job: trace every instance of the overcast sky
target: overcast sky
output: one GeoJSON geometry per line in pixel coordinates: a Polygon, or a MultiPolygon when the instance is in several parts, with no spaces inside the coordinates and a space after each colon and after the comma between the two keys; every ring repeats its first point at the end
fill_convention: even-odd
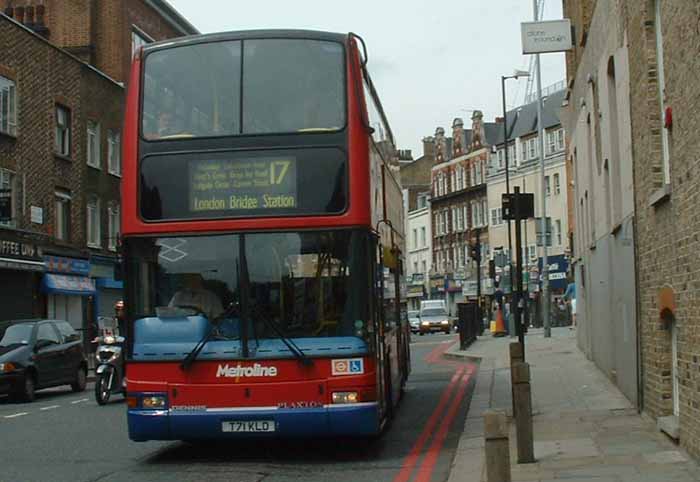
{"type": "MultiPolygon", "coordinates": [[[[422,137],[433,134],[437,126],[443,126],[448,132],[455,117],[470,118],[472,109],[481,109],[489,122],[502,111],[500,75],[510,75],[515,68],[528,69],[530,57],[521,55],[520,22],[533,20],[533,0],[448,0],[440,2],[421,0],[355,0],[349,1],[327,0],[260,0],[252,3],[226,0],[170,0],[171,4],[203,33],[260,28],[295,28],[358,33],[367,43],[370,70],[397,141],[398,148],[412,149],[414,158],[422,154],[422,137]]],[[[565,79],[564,54],[542,54],[542,81],[545,86],[565,79]]],[[[508,104],[510,108],[523,101],[526,84],[525,79],[508,81],[508,104]]],[[[544,20],[562,18],[561,0],[546,0],[544,20]]]]}

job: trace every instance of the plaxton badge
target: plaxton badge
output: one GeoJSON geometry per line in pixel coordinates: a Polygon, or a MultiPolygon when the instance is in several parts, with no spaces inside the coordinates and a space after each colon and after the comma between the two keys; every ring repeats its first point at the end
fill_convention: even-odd
{"type": "Polygon", "coordinates": [[[253,377],[276,377],[278,373],[277,367],[273,366],[263,366],[257,363],[252,366],[244,366],[239,363],[238,365],[230,366],[229,364],[219,365],[216,374],[216,378],[225,377],[230,378],[253,377]]]}

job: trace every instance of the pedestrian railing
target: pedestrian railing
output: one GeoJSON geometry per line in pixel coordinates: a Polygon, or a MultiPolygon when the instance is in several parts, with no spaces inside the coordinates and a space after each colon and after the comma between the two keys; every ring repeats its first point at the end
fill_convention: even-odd
{"type": "Polygon", "coordinates": [[[474,302],[470,302],[466,303],[458,303],[458,326],[460,338],[460,349],[464,350],[474,342],[483,332],[483,322],[478,305],[474,302]]]}

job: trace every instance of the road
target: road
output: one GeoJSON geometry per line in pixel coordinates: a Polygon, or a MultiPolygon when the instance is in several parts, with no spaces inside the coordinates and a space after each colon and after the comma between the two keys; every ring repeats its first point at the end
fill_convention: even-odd
{"type": "Polygon", "coordinates": [[[121,398],[105,407],[97,406],[91,390],[76,395],[67,388],[39,392],[34,404],[16,403],[0,398],[0,482],[67,481],[133,482],[154,481],[314,482],[318,481],[349,482],[434,482],[446,480],[464,422],[475,379],[475,366],[465,363],[444,360],[441,353],[457,339],[456,335],[431,335],[422,337],[414,336],[411,348],[413,371],[394,421],[384,435],[376,441],[333,440],[214,443],[198,445],[176,442],[133,443],[127,439],[125,405],[121,398]]]}

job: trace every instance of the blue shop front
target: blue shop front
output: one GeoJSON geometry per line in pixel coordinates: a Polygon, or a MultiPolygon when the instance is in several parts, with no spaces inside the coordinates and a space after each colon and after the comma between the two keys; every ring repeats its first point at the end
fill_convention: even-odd
{"type": "Polygon", "coordinates": [[[114,306],[117,301],[123,300],[123,282],[119,280],[114,279],[115,266],[118,261],[116,257],[92,255],[91,259],[90,276],[94,281],[96,286],[95,305],[95,312],[97,317],[113,317],[115,314],[114,306]]]}
{"type": "Polygon", "coordinates": [[[47,316],[52,319],[66,320],[69,324],[80,333],[86,346],[93,333],[90,333],[91,305],[96,291],[94,282],[89,278],[90,264],[88,259],[66,257],[62,256],[46,255],[44,261],[46,273],[42,276],[41,291],[46,295],[47,309],[47,316]]]}

